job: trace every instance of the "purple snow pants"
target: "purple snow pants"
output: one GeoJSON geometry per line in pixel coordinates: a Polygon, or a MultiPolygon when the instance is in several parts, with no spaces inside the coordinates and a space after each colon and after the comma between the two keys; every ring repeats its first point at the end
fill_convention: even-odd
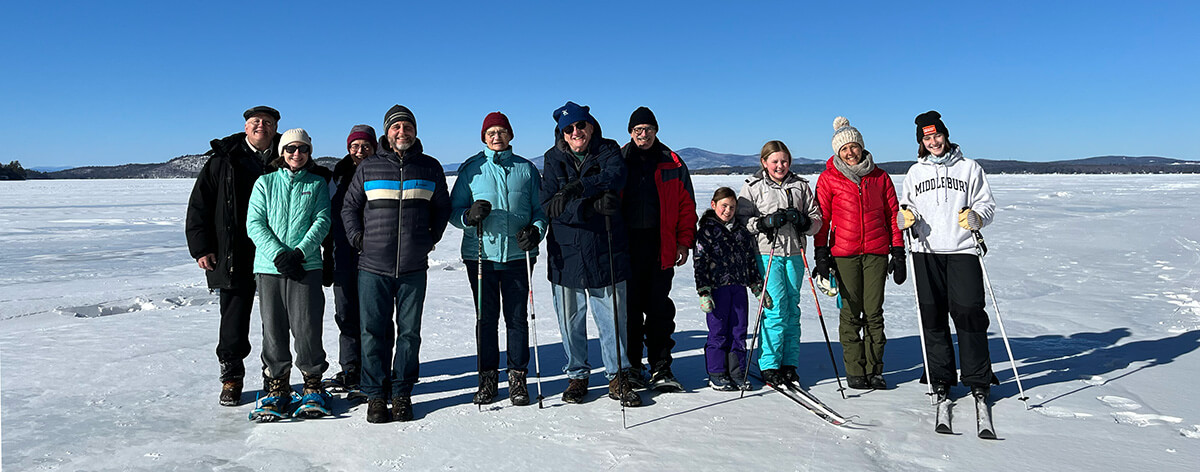
{"type": "Polygon", "coordinates": [[[714,311],[707,314],[707,323],[709,331],[705,348],[706,366],[709,373],[721,373],[740,374],[746,366],[746,347],[745,342],[748,325],[748,300],[746,287],[741,285],[727,285],[715,289],[712,293],[714,304],[714,311]]]}

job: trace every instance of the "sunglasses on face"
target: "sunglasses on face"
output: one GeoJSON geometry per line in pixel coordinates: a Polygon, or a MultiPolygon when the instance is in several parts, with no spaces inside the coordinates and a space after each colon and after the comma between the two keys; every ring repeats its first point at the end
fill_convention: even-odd
{"type": "Polygon", "coordinates": [[[562,129],[565,135],[574,133],[575,130],[578,130],[582,132],[586,130],[587,122],[585,121],[581,121],[568,126],[562,129]]]}
{"type": "Polygon", "coordinates": [[[311,153],[311,146],[306,144],[296,145],[292,145],[290,144],[283,147],[284,153],[295,153],[298,151],[302,153],[311,153]]]}

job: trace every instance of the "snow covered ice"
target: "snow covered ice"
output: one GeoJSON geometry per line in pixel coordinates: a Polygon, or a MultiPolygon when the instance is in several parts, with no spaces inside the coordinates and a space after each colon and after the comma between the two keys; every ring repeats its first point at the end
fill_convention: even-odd
{"type": "MultiPolygon", "coordinates": [[[[857,422],[854,428],[833,427],[769,389],[756,389],[739,400],[736,392],[716,392],[706,388],[702,348],[707,329],[694,292],[691,263],[677,270],[673,295],[678,307],[675,372],[689,392],[644,395],[647,406],[627,409],[629,429],[622,429],[620,405],[606,397],[595,328],[591,327],[592,390],[585,405],[562,404],[564,358],[543,263],[535,269],[537,327],[547,408],[512,407],[503,399],[480,412],[470,401],[475,385],[474,313],[466,273],[458,256],[461,232],[451,226],[432,255],[423,329],[421,380],[414,392],[415,422],[368,425],[364,407],[333,401],[334,418],[255,425],[246,419],[261,379],[255,376],[261,339],[256,308],[244,404],[234,409],[217,405],[217,304],[185,246],[182,224],[192,180],[25,181],[0,183],[0,443],[4,470],[705,470],[735,466],[745,470],[1192,470],[1200,461],[1200,414],[1194,395],[1200,388],[1200,255],[1200,181],[1193,175],[997,175],[989,177],[998,203],[996,222],[984,231],[990,251],[986,261],[1032,410],[1020,401],[992,307],[992,358],[1003,385],[992,388],[998,442],[975,439],[970,407],[960,400],[954,436],[933,433],[934,410],[918,381],[921,369],[911,277],[904,286],[887,285],[885,378],[896,388],[886,391],[847,391],[849,399],[840,399],[809,290],[802,290],[802,383],[833,408],[857,422]]],[[[696,176],[698,212],[719,185],[740,189],[744,176],[696,176]]],[[[337,339],[328,289],[323,343],[336,373],[337,339]]],[[[831,337],[836,341],[837,310],[833,299],[821,297],[831,337]]],[[[530,394],[538,393],[531,371],[530,394]]]]}

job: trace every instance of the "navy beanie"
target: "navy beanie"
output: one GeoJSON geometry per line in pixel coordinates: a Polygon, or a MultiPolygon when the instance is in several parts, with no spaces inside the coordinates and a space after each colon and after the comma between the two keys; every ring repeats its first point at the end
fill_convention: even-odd
{"type": "Polygon", "coordinates": [[[553,112],[553,117],[557,123],[556,128],[560,132],[567,126],[580,121],[587,121],[595,125],[597,124],[596,120],[590,115],[588,106],[581,106],[573,102],[569,101],[567,103],[553,112]]]}

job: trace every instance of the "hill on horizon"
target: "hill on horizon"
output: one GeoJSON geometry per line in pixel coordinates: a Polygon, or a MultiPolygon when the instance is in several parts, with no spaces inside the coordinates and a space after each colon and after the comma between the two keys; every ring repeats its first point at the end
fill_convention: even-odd
{"type": "MultiPolygon", "coordinates": [[[[1200,173],[1200,162],[1153,156],[1115,156],[1109,155],[1070,160],[1038,162],[976,158],[988,173],[1033,173],[1037,174],[1060,173],[1068,174],[1087,173],[1095,174],[1114,173],[1200,173]]],[[[45,172],[29,169],[27,178],[68,179],[184,178],[194,178],[207,160],[203,154],[182,155],[159,164],[126,164],[114,166],[88,166],[45,172]]],[[[726,174],[751,173],[759,169],[758,155],[750,155],[719,153],[693,147],[686,147],[676,151],[694,174],[726,174]]],[[[793,160],[793,170],[800,174],[816,174],[824,170],[826,157],[819,160],[796,156],[793,160]]],[[[891,174],[903,174],[915,161],[890,161],[877,164],[891,174]]],[[[324,156],[317,158],[317,163],[331,169],[341,157],[324,156]]],[[[443,166],[448,175],[454,175],[461,163],[451,163],[443,166]]],[[[539,156],[530,160],[540,169],[544,158],[539,156]]]]}

